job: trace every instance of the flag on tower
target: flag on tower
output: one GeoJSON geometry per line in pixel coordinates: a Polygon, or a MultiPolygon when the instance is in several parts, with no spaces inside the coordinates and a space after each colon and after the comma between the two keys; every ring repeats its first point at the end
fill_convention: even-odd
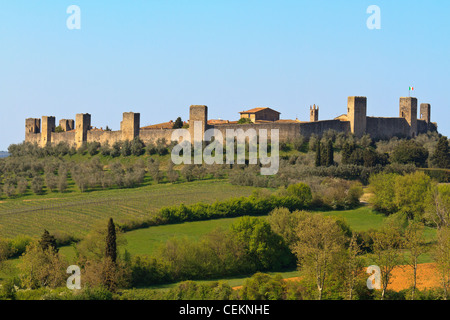
{"type": "Polygon", "coordinates": [[[409,89],[410,91],[414,90],[414,87],[410,86],[409,89]]]}

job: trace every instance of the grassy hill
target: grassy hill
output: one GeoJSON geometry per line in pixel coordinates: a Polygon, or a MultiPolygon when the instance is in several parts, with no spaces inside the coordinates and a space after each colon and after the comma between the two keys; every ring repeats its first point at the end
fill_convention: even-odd
{"type": "Polygon", "coordinates": [[[51,233],[58,234],[68,234],[76,236],[83,236],[95,225],[111,217],[119,223],[131,220],[137,220],[148,217],[162,207],[184,203],[189,204],[200,202],[211,203],[217,200],[222,200],[234,197],[249,196],[254,188],[250,187],[232,185],[223,180],[205,180],[186,183],[175,183],[153,184],[135,188],[125,189],[118,189],[81,193],[56,193],[39,196],[30,196],[0,201],[0,237],[12,238],[18,235],[40,236],[45,228],[51,233]]]}

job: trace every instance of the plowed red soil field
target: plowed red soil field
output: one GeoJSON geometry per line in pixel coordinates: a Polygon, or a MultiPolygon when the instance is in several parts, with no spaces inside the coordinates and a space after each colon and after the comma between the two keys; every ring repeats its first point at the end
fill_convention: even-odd
{"type": "MultiPolygon", "coordinates": [[[[420,290],[427,289],[439,286],[439,275],[437,271],[434,263],[425,263],[418,265],[417,274],[417,288],[420,290]]],[[[391,282],[388,287],[389,290],[399,291],[410,288],[412,284],[412,277],[413,271],[412,267],[408,266],[399,266],[393,270],[391,282]]],[[[299,281],[301,277],[285,278],[284,281],[299,281]]],[[[242,288],[242,286],[237,286],[232,289],[238,289],[242,288]]]]}

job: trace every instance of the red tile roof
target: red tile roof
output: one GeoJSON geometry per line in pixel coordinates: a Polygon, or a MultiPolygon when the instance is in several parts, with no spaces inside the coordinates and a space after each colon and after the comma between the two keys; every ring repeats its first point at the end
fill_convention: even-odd
{"type": "Polygon", "coordinates": [[[281,113],[277,111],[267,107],[258,107],[260,108],[255,108],[245,111],[239,112],[240,114],[247,113],[256,113],[261,111],[267,109],[271,110],[280,114],[281,113]]]}

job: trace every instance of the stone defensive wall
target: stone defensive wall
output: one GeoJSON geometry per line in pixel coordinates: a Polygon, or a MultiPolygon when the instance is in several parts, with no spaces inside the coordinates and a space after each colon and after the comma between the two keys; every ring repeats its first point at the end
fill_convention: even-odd
{"type": "MultiPolygon", "coordinates": [[[[271,129],[278,129],[280,141],[292,140],[300,136],[308,138],[313,134],[320,136],[329,129],[338,132],[352,133],[358,136],[367,134],[376,139],[388,139],[394,136],[403,137],[414,137],[421,133],[425,133],[429,131],[437,131],[437,124],[430,122],[431,106],[427,104],[420,104],[420,119],[417,118],[417,99],[412,97],[400,98],[399,111],[400,117],[367,117],[367,99],[363,97],[348,97],[347,113],[330,120],[318,120],[318,108],[314,110],[314,116],[307,122],[292,120],[263,121],[254,123],[240,124],[236,122],[214,123],[208,123],[208,107],[203,105],[190,105],[189,132],[193,138],[193,122],[201,122],[199,128],[203,133],[208,129],[213,128],[219,130],[225,139],[227,130],[241,130],[255,129],[257,136],[259,130],[266,128],[269,140],[271,136],[271,129]]],[[[140,113],[124,112],[120,126],[120,130],[114,131],[99,129],[91,127],[91,114],[77,114],[75,120],[69,119],[61,119],[58,132],[56,132],[55,117],[43,115],[42,119],[32,118],[26,119],[25,141],[44,146],[49,143],[54,145],[64,141],[71,146],[79,147],[86,142],[97,142],[111,145],[118,141],[131,140],[138,136],[145,144],[154,143],[159,139],[164,139],[170,143],[174,129],[166,127],[140,127],[140,113]]]]}

